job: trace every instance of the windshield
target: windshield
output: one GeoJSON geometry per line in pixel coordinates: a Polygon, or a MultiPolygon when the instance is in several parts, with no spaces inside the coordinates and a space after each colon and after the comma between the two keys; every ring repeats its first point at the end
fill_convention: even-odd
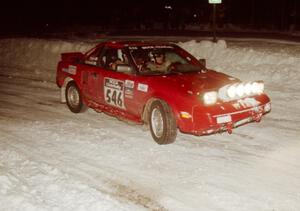
{"type": "Polygon", "coordinates": [[[142,74],[151,74],[160,75],[173,73],[177,73],[196,72],[201,71],[206,68],[203,66],[192,56],[179,47],[174,47],[170,45],[160,46],[156,45],[154,46],[133,46],[129,47],[129,51],[134,62],[137,67],[138,71],[142,74]]]}

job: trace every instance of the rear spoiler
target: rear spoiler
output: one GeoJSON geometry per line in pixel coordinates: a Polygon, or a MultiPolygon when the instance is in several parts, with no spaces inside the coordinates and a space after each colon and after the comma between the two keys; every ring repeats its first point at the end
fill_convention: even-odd
{"type": "Polygon", "coordinates": [[[61,55],[61,59],[62,61],[66,61],[70,62],[79,61],[83,59],[84,58],[84,54],[80,52],[73,52],[69,53],[62,53],[61,55]]]}

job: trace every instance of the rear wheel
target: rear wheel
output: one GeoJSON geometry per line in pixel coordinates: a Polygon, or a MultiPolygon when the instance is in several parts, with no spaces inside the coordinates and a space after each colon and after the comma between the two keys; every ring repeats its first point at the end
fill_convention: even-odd
{"type": "Polygon", "coordinates": [[[86,110],[86,106],[83,104],[81,95],[78,87],[74,81],[72,81],[67,84],[66,89],[65,95],[66,97],[66,102],[68,107],[72,112],[77,113],[83,112],[86,110]]]}
{"type": "Polygon", "coordinates": [[[154,140],[159,144],[169,144],[174,142],[176,138],[177,134],[177,128],[176,121],[174,117],[173,113],[170,107],[163,101],[157,100],[159,101],[155,101],[151,104],[150,111],[149,119],[150,127],[151,134],[154,140]]]}

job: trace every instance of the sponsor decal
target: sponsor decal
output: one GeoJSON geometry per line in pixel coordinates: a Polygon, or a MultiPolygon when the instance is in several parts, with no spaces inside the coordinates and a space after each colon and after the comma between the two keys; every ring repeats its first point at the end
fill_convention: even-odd
{"type": "Polygon", "coordinates": [[[104,94],[105,102],[108,104],[119,108],[126,109],[124,103],[124,81],[119,80],[111,78],[104,78],[104,94]]]}
{"type": "Polygon", "coordinates": [[[87,59],[89,60],[85,60],[84,63],[90,65],[95,65],[93,66],[97,65],[98,57],[92,56],[87,59]]]}
{"type": "Polygon", "coordinates": [[[77,70],[77,67],[72,65],[69,65],[69,69],[68,67],[69,71],[69,73],[75,75],[77,70]]]}
{"type": "Polygon", "coordinates": [[[238,102],[232,104],[234,108],[238,110],[238,109],[245,108],[256,107],[260,105],[261,103],[255,99],[253,98],[244,98],[246,99],[241,99],[237,101],[238,102]]]}
{"type": "Polygon", "coordinates": [[[68,74],[76,75],[77,69],[77,67],[72,65],[68,65],[70,66],[67,68],[62,68],[62,71],[65,72],[70,73],[68,74]]]}
{"type": "Polygon", "coordinates": [[[128,98],[133,99],[133,92],[134,94],[133,89],[125,87],[125,98],[128,98]]]}
{"type": "Polygon", "coordinates": [[[91,65],[96,65],[98,63],[96,61],[92,61],[86,60],[85,63],[91,65]]]}
{"type": "Polygon", "coordinates": [[[68,74],[68,68],[62,68],[63,73],[64,72],[67,72],[68,74]]]}
{"type": "Polygon", "coordinates": [[[239,110],[241,107],[241,105],[237,102],[238,103],[234,103],[232,104],[235,109],[239,110]]]}
{"type": "Polygon", "coordinates": [[[125,80],[125,87],[130,88],[134,88],[134,81],[129,80],[125,80]]]}
{"type": "Polygon", "coordinates": [[[227,123],[232,121],[232,119],[230,115],[223,115],[225,116],[221,116],[217,117],[217,122],[218,124],[227,123]]]}
{"type": "Polygon", "coordinates": [[[134,81],[129,80],[125,80],[125,97],[128,98],[132,99],[133,98],[134,88],[134,81]]]}
{"type": "Polygon", "coordinates": [[[158,45],[154,46],[143,46],[140,48],[145,49],[153,49],[160,48],[158,49],[165,48],[173,49],[173,46],[161,45],[158,45]]]}
{"type": "Polygon", "coordinates": [[[136,50],[139,48],[135,46],[129,46],[129,49],[136,50]]]}
{"type": "Polygon", "coordinates": [[[140,91],[144,92],[148,92],[148,85],[147,84],[143,84],[139,83],[138,86],[137,90],[138,89],[140,91]]]}
{"type": "Polygon", "coordinates": [[[89,59],[91,61],[97,61],[98,59],[98,57],[91,56],[89,59]]]}

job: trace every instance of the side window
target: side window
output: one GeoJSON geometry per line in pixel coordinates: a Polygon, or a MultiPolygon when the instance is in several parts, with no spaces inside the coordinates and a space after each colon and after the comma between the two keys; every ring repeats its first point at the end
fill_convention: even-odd
{"type": "Polygon", "coordinates": [[[128,56],[125,51],[124,49],[118,48],[107,48],[104,52],[100,57],[100,62],[105,69],[107,69],[119,72],[131,72],[132,69],[127,65],[129,65],[129,61],[128,56]]]}
{"type": "Polygon", "coordinates": [[[130,51],[130,53],[133,59],[134,64],[136,65],[139,71],[142,71],[145,67],[148,62],[150,62],[151,58],[148,51],[140,49],[141,48],[132,48],[130,51]]]}
{"type": "Polygon", "coordinates": [[[100,58],[100,62],[105,69],[109,69],[112,70],[112,65],[117,59],[117,50],[112,48],[106,48],[104,52],[100,58]]]}
{"type": "Polygon", "coordinates": [[[98,47],[100,48],[95,49],[87,58],[84,62],[86,64],[95,66],[99,66],[99,56],[101,52],[103,49],[103,47],[98,47]]]}

